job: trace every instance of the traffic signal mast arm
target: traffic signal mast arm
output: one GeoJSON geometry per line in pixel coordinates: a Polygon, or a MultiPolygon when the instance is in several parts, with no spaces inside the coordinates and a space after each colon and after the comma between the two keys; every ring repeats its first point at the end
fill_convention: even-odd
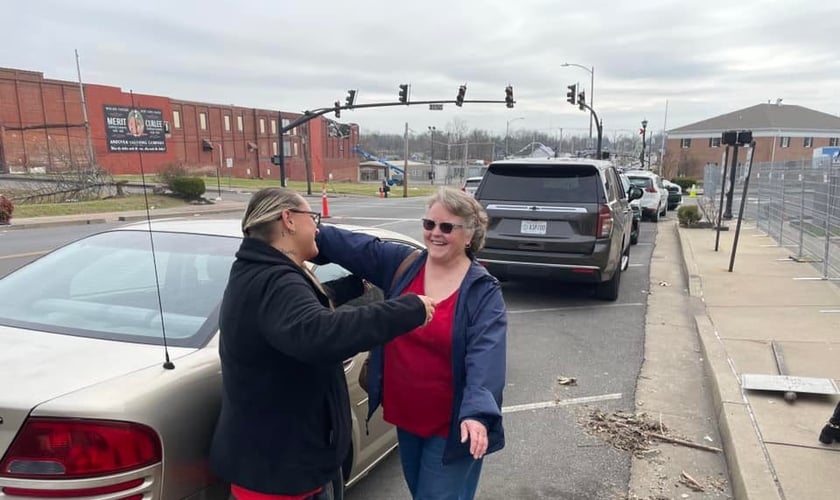
{"type": "MultiPolygon", "coordinates": [[[[313,119],[319,116],[339,110],[399,106],[438,104],[456,104],[456,100],[431,100],[427,101],[411,101],[406,103],[400,102],[393,102],[362,104],[346,105],[342,106],[316,109],[304,111],[303,115],[294,120],[287,125],[280,128],[280,134],[282,135],[296,127],[313,119]]],[[[482,104],[508,104],[507,100],[464,100],[463,103],[482,104]]]]}

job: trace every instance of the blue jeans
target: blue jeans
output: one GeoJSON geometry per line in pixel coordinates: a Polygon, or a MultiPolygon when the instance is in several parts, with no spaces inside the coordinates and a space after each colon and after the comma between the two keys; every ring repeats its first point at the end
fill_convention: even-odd
{"type": "Polygon", "coordinates": [[[423,438],[414,434],[398,429],[399,450],[404,476],[412,496],[413,500],[473,500],[480,476],[483,459],[479,460],[468,458],[444,465],[442,460],[446,439],[438,437],[423,438]]]}

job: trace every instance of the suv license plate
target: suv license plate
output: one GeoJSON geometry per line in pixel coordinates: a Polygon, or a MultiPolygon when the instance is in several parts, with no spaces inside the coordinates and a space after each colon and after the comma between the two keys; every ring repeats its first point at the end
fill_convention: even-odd
{"type": "Polygon", "coordinates": [[[545,235],[547,231],[547,221],[532,221],[522,220],[521,223],[521,228],[520,230],[522,234],[528,234],[545,235]]]}

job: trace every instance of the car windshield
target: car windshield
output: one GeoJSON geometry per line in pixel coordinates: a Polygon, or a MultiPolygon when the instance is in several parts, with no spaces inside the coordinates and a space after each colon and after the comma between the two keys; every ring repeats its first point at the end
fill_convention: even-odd
{"type": "Polygon", "coordinates": [[[505,201],[552,202],[567,203],[590,203],[601,202],[604,198],[602,185],[600,189],[596,168],[586,165],[561,165],[543,166],[521,165],[494,166],[487,172],[481,194],[481,199],[505,201]]]}
{"type": "Polygon", "coordinates": [[[200,347],[216,332],[218,309],[240,239],[231,237],[162,232],[154,232],[151,242],[148,232],[131,230],[100,233],[65,246],[20,269],[0,280],[0,325],[10,326],[61,334],[161,345],[164,325],[169,346],[200,347]],[[155,248],[153,261],[151,249],[152,240],[155,248]]]}

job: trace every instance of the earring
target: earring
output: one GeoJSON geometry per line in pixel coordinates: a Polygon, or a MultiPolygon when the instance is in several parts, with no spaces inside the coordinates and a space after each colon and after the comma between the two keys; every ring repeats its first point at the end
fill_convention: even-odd
{"type": "Polygon", "coordinates": [[[470,248],[471,246],[471,242],[468,242],[465,246],[465,248],[470,248]]]}

